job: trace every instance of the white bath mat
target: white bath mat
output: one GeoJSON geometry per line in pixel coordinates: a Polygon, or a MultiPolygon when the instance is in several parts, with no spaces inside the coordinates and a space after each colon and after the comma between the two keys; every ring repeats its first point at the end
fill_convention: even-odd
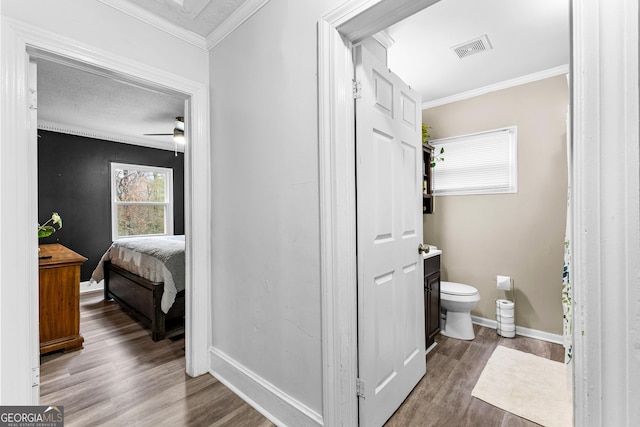
{"type": "Polygon", "coordinates": [[[502,346],[498,346],[494,351],[481,374],[472,392],[472,396],[511,413],[547,427],[569,427],[573,425],[573,412],[572,396],[566,381],[566,367],[563,363],[557,362],[527,353],[502,346]]]}

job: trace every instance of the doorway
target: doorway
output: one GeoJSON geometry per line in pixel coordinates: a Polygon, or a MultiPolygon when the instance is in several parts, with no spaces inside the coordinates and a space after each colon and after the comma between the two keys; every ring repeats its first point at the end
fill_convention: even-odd
{"type": "MultiPolygon", "coordinates": [[[[170,96],[184,97],[183,108],[174,115],[184,116],[187,133],[188,138],[190,125],[190,117],[184,112],[189,111],[190,99],[190,95],[175,91],[169,88],[157,85],[153,82],[145,82],[130,75],[118,72],[108,74],[106,70],[102,68],[89,65],[85,62],[72,60],[58,56],[49,52],[45,52],[31,47],[28,51],[30,60],[36,63],[46,61],[53,63],[69,68],[68,74],[78,70],[82,72],[96,75],[106,77],[111,81],[117,82],[118,85],[127,86],[130,91],[134,87],[170,96]]],[[[190,333],[190,325],[185,321],[185,353],[190,347],[192,337],[190,333]]],[[[185,300],[190,302],[192,286],[185,286],[185,300]]],[[[180,179],[184,182],[184,188],[179,190],[185,194],[189,193],[189,180],[180,179]]],[[[29,91],[34,95],[37,104],[38,92],[42,92],[42,88],[38,87],[29,91]]],[[[30,73],[38,73],[42,72],[38,66],[30,66],[30,73]]],[[[185,237],[185,249],[190,243],[190,234],[184,231],[185,237]]],[[[182,160],[186,160],[190,150],[188,142],[185,146],[185,156],[182,160]]],[[[40,80],[34,75],[30,75],[30,81],[40,80]]],[[[116,89],[111,86],[111,92],[114,97],[116,89]]],[[[32,110],[32,115],[38,115],[37,110],[32,110]]],[[[75,76],[78,81],[82,80],[79,74],[75,76]]],[[[36,188],[36,198],[39,193],[36,188]]],[[[37,122],[37,119],[31,121],[32,123],[37,122]]],[[[103,245],[105,251],[108,246],[103,245]]],[[[36,142],[41,138],[38,135],[36,142]]],[[[175,154],[166,151],[172,156],[175,154]]],[[[94,85],[99,83],[93,81],[94,85]]],[[[173,223],[170,228],[173,230],[173,223]]],[[[184,208],[187,209],[186,202],[184,208]]],[[[173,212],[170,217],[173,218],[173,212]]],[[[95,216],[99,216],[96,212],[95,216]]]]}
{"type": "Polygon", "coordinates": [[[12,384],[13,399],[39,404],[38,368],[39,370],[37,240],[28,238],[37,219],[37,154],[35,137],[30,138],[27,131],[30,100],[26,93],[29,57],[33,55],[52,55],[79,63],[113,77],[137,82],[183,94],[188,101],[185,115],[191,119],[186,124],[186,133],[190,142],[185,151],[185,233],[187,240],[185,258],[186,266],[185,349],[187,374],[194,376],[207,372],[208,310],[208,279],[210,275],[210,247],[209,242],[210,206],[209,141],[207,86],[147,65],[133,62],[115,55],[77,45],[73,42],[12,22],[3,24],[2,57],[4,81],[8,82],[3,91],[3,98],[13,100],[2,109],[4,159],[12,158],[2,170],[3,182],[16,176],[24,177],[19,184],[4,187],[3,199],[25,201],[15,205],[5,219],[11,220],[14,226],[6,235],[1,249],[4,254],[11,254],[3,260],[12,268],[3,268],[3,280],[25,285],[3,290],[3,300],[23,310],[15,313],[16,325],[3,339],[23,344],[24,352],[7,355],[3,360],[7,365],[17,367],[9,372],[10,377],[3,377],[3,383],[12,384]],[[9,247],[11,242],[22,242],[18,247],[9,247]]]}
{"type": "Polygon", "coordinates": [[[331,317],[328,313],[340,313],[323,331],[323,340],[330,342],[325,355],[326,366],[334,367],[325,378],[325,389],[334,393],[325,392],[325,402],[340,410],[340,415],[329,411],[327,423],[349,422],[356,425],[358,421],[358,405],[355,397],[358,373],[357,350],[342,339],[347,336],[350,343],[356,341],[356,315],[353,308],[357,305],[356,280],[355,226],[353,218],[355,210],[354,154],[355,150],[352,98],[352,78],[353,62],[351,51],[353,45],[399,21],[435,3],[431,0],[391,2],[383,0],[368,8],[355,1],[350,2],[324,16],[319,25],[319,98],[320,166],[321,219],[322,286],[327,297],[323,301],[323,317],[331,317]],[[339,342],[334,337],[342,337],[339,342]]]}

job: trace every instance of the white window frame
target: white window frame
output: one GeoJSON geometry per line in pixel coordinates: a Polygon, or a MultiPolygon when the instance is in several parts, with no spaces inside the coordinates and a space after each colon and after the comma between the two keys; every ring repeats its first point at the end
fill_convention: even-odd
{"type": "MultiPolygon", "coordinates": [[[[428,143],[434,147],[433,155],[436,159],[436,164],[432,171],[433,181],[433,194],[442,196],[449,195],[506,194],[518,192],[518,167],[517,144],[517,125],[485,131],[452,137],[433,140],[428,143]],[[507,181],[497,185],[477,186],[477,187],[460,184],[459,188],[443,190],[438,188],[438,172],[452,163],[455,159],[451,157],[450,151],[453,146],[464,147],[474,144],[481,144],[483,139],[485,141],[493,136],[501,136],[503,132],[509,132],[509,139],[507,148],[508,152],[501,151],[507,158],[506,166],[508,175],[507,181]],[[442,157],[444,161],[437,161],[437,157],[442,157]],[[444,153],[440,155],[441,148],[444,148],[444,153]]],[[[473,148],[477,150],[477,145],[473,148]]]]}
{"type": "Polygon", "coordinates": [[[173,182],[173,169],[153,166],[121,163],[111,162],[111,208],[112,230],[112,239],[116,240],[121,238],[147,236],[169,235],[173,235],[174,231],[173,223],[174,211],[173,182]],[[166,175],[165,186],[166,184],[165,192],[166,198],[165,202],[122,202],[117,200],[116,185],[116,170],[124,169],[148,172],[162,173],[166,175]],[[118,235],[118,207],[122,205],[153,205],[165,207],[165,223],[164,225],[165,233],[157,234],[132,235],[122,236],[118,235]]]}

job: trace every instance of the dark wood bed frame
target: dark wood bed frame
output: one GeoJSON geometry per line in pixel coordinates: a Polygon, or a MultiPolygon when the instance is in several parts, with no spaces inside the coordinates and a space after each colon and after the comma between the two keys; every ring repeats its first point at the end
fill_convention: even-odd
{"type": "Polygon", "coordinates": [[[146,326],[150,328],[153,341],[164,340],[167,324],[179,322],[183,324],[185,309],[185,291],[178,292],[174,303],[166,315],[161,309],[161,300],[164,289],[164,282],[152,282],[113,264],[109,261],[104,261],[104,296],[105,300],[113,299],[121,305],[124,310],[128,312],[146,326]]]}

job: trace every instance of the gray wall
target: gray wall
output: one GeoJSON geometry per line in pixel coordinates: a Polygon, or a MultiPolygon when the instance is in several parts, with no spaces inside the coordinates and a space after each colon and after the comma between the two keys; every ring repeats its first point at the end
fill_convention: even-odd
{"type": "Polygon", "coordinates": [[[309,2],[271,0],[256,14],[211,50],[212,168],[213,193],[216,197],[213,206],[213,244],[212,341],[214,351],[223,353],[237,365],[257,376],[318,414],[322,414],[322,344],[320,274],[317,93],[317,21],[328,11],[340,4],[341,0],[309,2]]]}

